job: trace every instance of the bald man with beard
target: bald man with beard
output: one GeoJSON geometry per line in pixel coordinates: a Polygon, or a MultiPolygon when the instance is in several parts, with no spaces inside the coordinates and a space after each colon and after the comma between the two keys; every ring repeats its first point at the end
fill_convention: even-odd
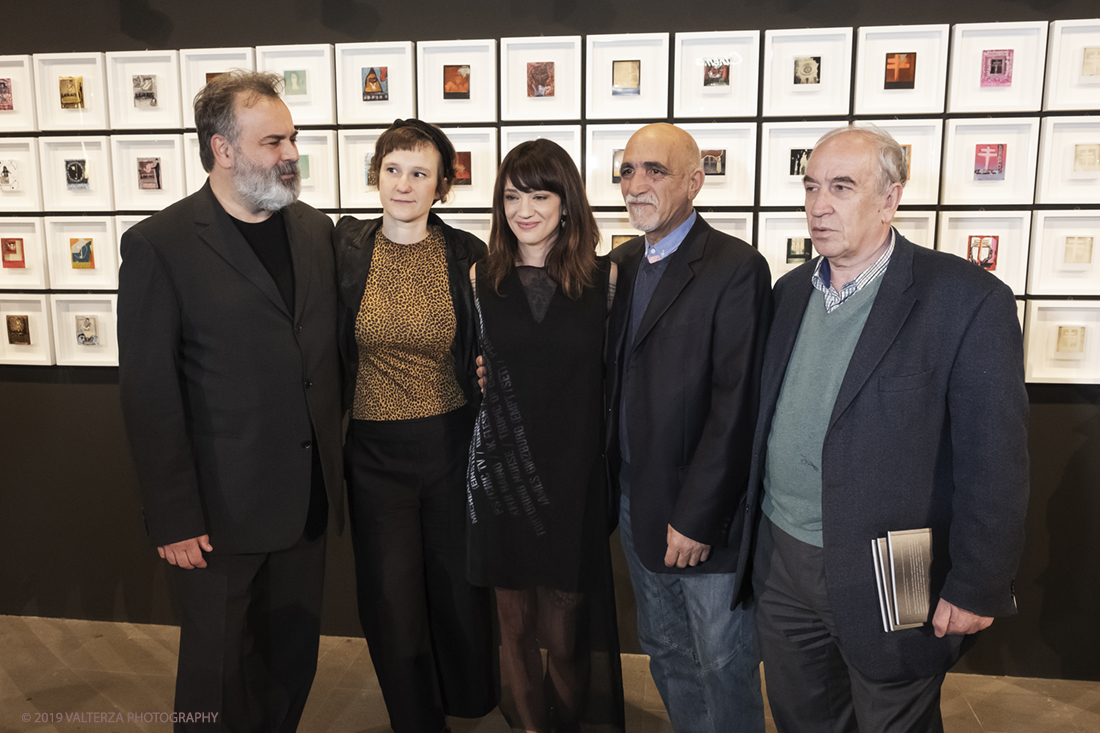
{"type": "Polygon", "coordinates": [[[609,410],[608,455],[614,495],[618,498],[620,534],[637,600],[639,640],[675,730],[685,733],[754,733],[764,730],[756,631],[751,606],[729,609],[740,540],[764,344],[772,313],[771,278],[765,259],[749,244],[713,229],[692,206],[705,180],[699,149],[690,135],[671,124],[645,125],[628,140],[621,166],[621,187],[632,225],[646,234],[617,247],[611,255],[620,268],[618,291],[610,318],[607,350],[609,410]]]}

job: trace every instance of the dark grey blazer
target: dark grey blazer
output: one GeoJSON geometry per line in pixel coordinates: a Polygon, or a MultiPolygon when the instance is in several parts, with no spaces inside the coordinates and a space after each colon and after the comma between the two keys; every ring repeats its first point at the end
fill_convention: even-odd
{"type": "Polygon", "coordinates": [[[612,517],[617,518],[621,457],[619,443],[620,404],[625,399],[631,460],[631,523],[635,549],[644,566],[653,572],[692,573],[732,572],[736,564],[741,512],[748,478],[752,431],[755,424],[763,347],[772,313],[771,276],[765,259],[747,243],[713,229],[699,214],[697,220],[671,258],[644,315],[632,346],[625,343],[634,283],[644,250],[644,237],[636,238],[614,249],[611,256],[618,265],[617,292],[609,319],[607,351],[609,417],[608,458],[613,500],[612,517]],[[665,568],[668,523],[693,540],[713,545],[710,558],[693,569],[665,568]]]}
{"type": "MultiPolygon", "coordinates": [[[[881,681],[915,679],[945,672],[974,639],[954,636],[936,640],[930,627],[888,633],[883,631],[872,563],[871,541],[891,530],[931,527],[934,541],[933,594],[978,615],[999,616],[1016,613],[1011,584],[1023,546],[1023,525],[1028,497],[1027,396],[1024,385],[1022,338],[1011,288],[986,271],[955,256],[922,248],[897,235],[893,255],[841,386],[824,440],[822,464],[823,537],[828,588],[846,660],[867,677],[881,681]]],[[[755,436],[739,573],[740,601],[752,587],[744,572],[759,511],[768,437],[779,394],[812,287],[816,258],[781,278],[775,286],[776,312],[765,354],[760,413],[755,436]]]]}
{"type": "Polygon", "coordinates": [[[343,523],[341,448],[340,370],[336,339],[337,303],[330,218],[300,202],[284,208],[295,278],[295,311],[290,314],[273,280],[206,184],[201,190],[129,229],[123,237],[118,306],[122,408],[149,533],[157,546],[208,534],[215,553],[256,553],[288,548],[302,536],[310,499],[312,450],[319,450],[332,518],[338,531],[343,523]]]}

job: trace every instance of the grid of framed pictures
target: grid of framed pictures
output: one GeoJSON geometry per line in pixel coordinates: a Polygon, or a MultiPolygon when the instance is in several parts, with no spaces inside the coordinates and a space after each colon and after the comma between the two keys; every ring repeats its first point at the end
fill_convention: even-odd
{"type": "Polygon", "coordinates": [[[909,156],[909,176],[895,225],[909,240],[971,260],[1011,285],[1028,320],[1029,342],[1076,355],[1027,363],[1029,381],[1100,381],[1100,325],[1089,325],[1100,312],[1100,265],[1092,265],[1100,238],[1100,18],[1037,22],[622,34],[326,44],[0,56],[0,310],[20,309],[13,338],[22,340],[25,324],[36,348],[0,337],[0,363],[111,364],[120,236],[133,224],[206,183],[189,99],[214,76],[234,68],[272,70],[284,79],[283,98],[301,129],[298,137],[303,200],[337,218],[343,212],[375,217],[381,206],[369,171],[375,140],[393,119],[417,116],[441,125],[456,144],[459,179],[441,216],[487,239],[493,181],[502,156],[525,140],[548,138],[565,147],[580,169],[600,227],[604,252],[636,235],[622,209],[618,164],[630,135],[647,122],[674,121],[698,141],[706,179],[695,202],[711,224],[759,246],[776,277],[814,255],[804,219],[802,173],[819,135],[848,122],[877,125],[894,135],[909,156]]]}

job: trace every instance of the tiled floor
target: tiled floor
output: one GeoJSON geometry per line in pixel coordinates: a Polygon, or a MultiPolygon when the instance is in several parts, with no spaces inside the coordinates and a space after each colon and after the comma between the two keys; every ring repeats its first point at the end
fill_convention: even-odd
{"type": "MultiPolygon", "coordinates": [[[[119,731],[171,731],[169,723],[137,722],[171,710],[178,630],[174,627],[7,616],[0,616],[0,733],[31,731],[88,731],[104,733],[119,731]]],[[[948,675],[942,702],[947,733],[1094,733],[1100,730],[1100,683],[966,675],[948,675]]],[[[300,730],[304,733],[387,733],[390,728],[365,643],[357,638],[323,637],[318,672],[300,730]]],[[[628,733],[672,733],[643,656],[629,655],[624,657],[628,733]]],[[[498,712],[478,722],[453,720],[454,733],[509,733],[498,712]]],[[[768,732],[775,731],[769,716],[768,732]]]]}

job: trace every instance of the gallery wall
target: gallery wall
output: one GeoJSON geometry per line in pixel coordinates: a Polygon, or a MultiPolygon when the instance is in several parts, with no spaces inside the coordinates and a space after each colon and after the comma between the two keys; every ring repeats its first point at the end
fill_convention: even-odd
{"type": "MultiPolygon", "coordinates": [[[[276,44],[325,43],[667,31],[672,32],[1087,18],[1097,15],[1093,0],[1055,3],[988,2],[961,7],[941,1],[894,8],[875,3],[775,3],[749,7],[686,4],[672,12],[667,2],[550,2],[537,6],[524,2],[470,2],[456,12],[441,4],[439,13],[423,13],[423,5],[345,1],[296,2],[181,3],[157,2],[42,3],[7,10],[4,54],[203,48],[276,44]]],[[[145,546],[117,400],[117,371],[112,368],[0,366],[0,544],[0,613],[171,623],[172,616],[159,559],[145,546]]],[[[1100,389],[1081,385],[1031,385],[1031,447],[1033,492],[1025,557],[1016,586],[1021,612],[1018,617],[998,621],[959,669],[986,673],[1100,679],[1093,619],[1100,594],[1100,541],[1092,539],[1100,528],[1100,389]]],[[[324,620],[326,633],[356,635],[349,541],[331,537],[324,620]]],[[[631,594],[620,562],[617,577],[625,649],[634,650],[631,594]]]]}

